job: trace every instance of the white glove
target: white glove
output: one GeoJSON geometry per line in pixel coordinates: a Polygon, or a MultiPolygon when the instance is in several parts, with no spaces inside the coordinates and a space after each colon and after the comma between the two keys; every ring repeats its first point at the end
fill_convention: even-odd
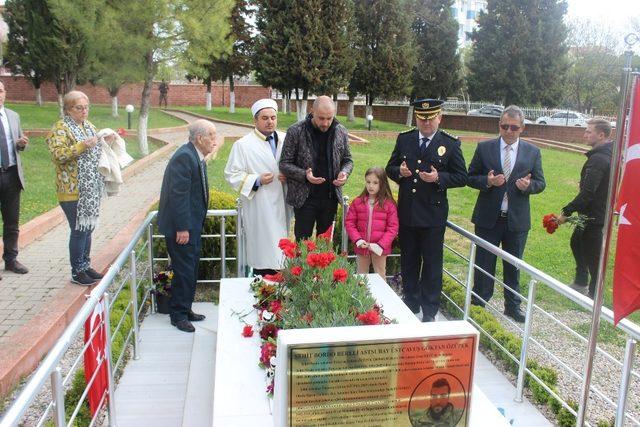
{"type": "Polygon", "coordinates": [[[366,242],[362,239],[359,239],[355,244],[357,248],[362,248],[366,246],[366,242]]]}
{"type": "Polygon", "coordinates": [[[369,250],[378,256],[381,256],[383,252],[383,250],[378,244],[374,243],[370,243],[369,246],[369,250]]]}

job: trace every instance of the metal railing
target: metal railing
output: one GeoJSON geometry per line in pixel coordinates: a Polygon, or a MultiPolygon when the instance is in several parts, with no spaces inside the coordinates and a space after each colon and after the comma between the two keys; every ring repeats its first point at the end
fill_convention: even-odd
{"type": "MultiPolygon", "coordinates": [[[[531,335],[534,330],[534,312],[539,312],[546,319],[554,323],[570,336],[586,344],[588,339],[576,332],[535,302],[536,291],[539,285],[546,286],[590,313],[594,310],[593,300],[572,289],[553,277],[449,221],[447,225],[450,230],[465,238],[469,245],[468,257],[445,242],[445,249],[466,264],[465,277],[461,278],[443,266],[443,272],[466,290],[464,305],[460,308],[444,291],[442,296],[459,309],[464,320],[468,321],[511,359],[518,366],[515,401],[523,401],[525,378],[528,375],[542,387],[573,415],[578,414],[565,399],[552,390],[533,372],[527,368],[531,346],[535,346],[577,380],[583,381],[584,375],[578,372],[544,346],[531,335]],[[526,305],[524,326],[520,327],[492,305],[473,292],[474,274],[475,270],[485,274],[507,291],[519,296],[526,305]],[[470,315],[472,297],[483,303],[493,314],[507,322],[520,333],[522,344],[519,358],[515,357],[490,334],[481,327],[470,315]],[[505,285],[503,281],[478,267],[475,260],[478,247],[484,249],[497,257],[496,261],[503,260],[530,276],[527,295],[521,295],[505,285]]],[[[624,318],[616,327],[627,336],[623,361],[619,360],[608,352],[598,346],[597,353],[622,370],[618,394],[615,400],[608,396],[596,386],[590,384],[590,390],[602,399],[616,411],[616,426],[622,426],[625,419],[639,426],[640,421],[626,412],[626,407],[630,381],[632,377],[640,380],[640,373],[633,370],[633,366],[636,343],[640,338],[640,326],[624,318]]],[[[348,253],[348,243],[344,223],[349,208],[348,203],[349,198],[345,196],[342,203],[342,232],[340,245],[342,253],[348,253]]],[[[610,309],[603,307],[601,318],[614,326],[613,313],[610,309]]],[[[395,252],[388,257],[400,257],[395,252]]],[[[588,404],[580,401],[579,406],[588,404]]],[[[348,255],[350,259],[356,255],[348,255]]]]}
{"type": "MultiPolygon", "coordinates": [[[[152,286],[155,263],[167,259],[154,256],[154,240],[161,237],[153,233],[153,220],[158,212],[149,213],[98,285],[93,289],[85,302],[21,391],[0,422],[0,427],[18,426],[25,413],[38,395],[44,391],[49,378],[51,389],[51,399],[38,418],[36,426],[42,426],[51,418],[56,427],[73,425],[86,402],[89,390],[102,366],[106,366],[109,380],[107,390],[101,397],[99,408],[108,399],[106,407],[107,425],[115,426],[115,399],[109,397],[113,396],[116,379],[124,367],[129,350],[132,346],[132,357],[137,360],[142,356],[139,352],[139,320],[149,304],[154,311],[152,286]],[[105,352],[98,361],[97,367],[68,417],[65,411],[65,389],[69,387],[82,363],[86,351],[99,330],[100,325],[104,327],[106,338],[105,352]],[[106,314],[96,325],[77,356],[73,360],[65,376],[60,362],[69,354],[71,345],[77,340],[87,320],[101,300],[106,314]],[[114,320],[115,325],[112,331],[110,321],[113,305],[127,288],[130,292],[130,296],[120,317],[114,320]],[[112,357],[113,338],[125,334],[120,352],[112,357]],[[124,331],[127,317],[131,317],[131,329],[124,331]]],[[[201,261],[221,262],[221,278],[227,277],[226,261],[236,261],[238,277],[246,270],[243,264],[244,253],[242,226],[239,210],[214,210],[206,212],[208,217],[220,218],[220,233],[203,235],[203,239],[220,239],[221,254],[216,257],[204,257],[201,261]],[[236,257],[226,257],[227,238],[236,238],[236,257]],[[228,234],[226,226],[228,217],[237,217],[236,234],[228,234]]],[[[88,424],[94,426],[102,415],[102,411],[97,411],[88,424]]],[[[220,280],[206,280],[200,282],[211,283],[220,280]]]]}
{"type": "MultiPolygon", "coordinates": [[[[587,339],[566,325],[553,315],[535,302],[536,289],[541,285],[545,286],[589,312],[594,310],[593,300],[576,291],[554,278],[453,223],[448,222],[448,228],[466,239],[469,243],[468,257],[446,243],[445,249],[466,264],[466,275],[462,278],[444,267],[444,272],[465,290],[465,301],[462,307],[458,305],[447,295],[443,294],[446,299],[460,310],[464,319],[470,322],[495,345],[508,355],[518,366],[515,401],[522,401],[525,377],[528,376],[542,387],[573,415],[577,416],[578,411],[574,410],[568,402],[545,384],[527,365],[533,345],[552,360],[572,377],[582,381],[584,374],[577,371],[532,336],[534,329],[534,312],[542,315],[545,322],[551,322],[555,324],[568,335],[586,344],[587,339]],[[505,290],[519,296],[526,305],[525,312],[525,322],[522,328],[512,321],[498,309],[473,292],[474,272],[484,273],[505,290]],[[522,340],[519,359],[516,358],[470,316],[470,309],[472,297],[483,303],[494,315],[506,321],[519,333],[522,340]],[[504,284],[501,280],[478,267],[475,261],[477,249],[481,248],[514,266],[521,272],[526,273],[530,278],[527,295],[521,295],[504,284]]],[[[640,339],[640,326],[628,320],[624,319],[615,327],[626,335],[626,345],[622,362],[599,346],[597,352],[610,363],[617,365],[621,370],[620,384],[617,396],[613,399],[594,384],[590,384],[590,390],[602,399],[616,411],[616,426],[622,426],[625,420],[640,426],[640,421],[626,411],[626,406],[631,376],[640,380],[640,374],[632,369],[636,342],[640,339]]],[[[613,312],[603,306],[601,318],[613,325],[613,312]]],[[[580,407],[586,408],[587,402],[579,402],[580,407]]]]}
{"type": "MultiPolygon", "coordinates": [[[[445,267],[443,272],[465,289],[464,306],[458,306],[448,295],[443,296],[459,309],[464,319],[469,321],[518,365],[515,401],[522,401],[525,378],[527,374],[572,414],[578,413],[564,399],[551,389],[533,372],[527,368],[531,347],[536,346],[575,378],[581,379],[583,375],[577,372],[533,337],[534,325],[534,312],[539,312],[548,320],[555,323],[568,334],[586,343],[586,339],[561,322],[553,315],[534,302],[538,285],[544,285],[588,311],[593,311],[593,301],[545,273],[450,222],[448,228],[466,239],[469,244],[468,255],[445,243],[446,250],[463,262],[457,264],[465,275],[460,277],[445,267]],[[478,247],[513,265],[531,277],[527,296],[519,295],[526,304],[526,320],[523,328],[511,322],[490,304],[485,307],[507,321],[519,332],[522,338],[520,357],[516,358],[470,316],[471,297],[482,299],[472,291],[475,270],[486,273],[475,264],[478,247]]],[[[150,290],[156,263],[169,261],[165,258],[154,256],[154,240],[164,237],[153,233],[153,222],[156,212],[151,212],[124,249],[38,368],[0,422],[0,427],[15,426],[49,379],[52,387],[52,399],[39,419],[38,425],[43,425],[50,415],[56,426],[71,425],[84,401],[93,378],[89,382],[68,421],[65,412],[64,388],[69,385],[86,349],[86,344],[75,360],[68,374],[63,378],[60,362],[81,330],[85,321],[102,298],[108,311],[127,286],[131,292],[131,298],[119,319],[115,320],[116,326],[111,333],[108,316],[104,321],[107,334],[107,352],[100,362],[108,366],[111,387],[102,397],[102,402],[113,393],[114,379],[124,366],[127,346],[133,346],[133,359],[141,358],[138,349],[139,319],[150,299],[153,310],[153,294],[150,290]],[[118,334],[127,315],[132,317],[132,328],[128,331],[121,352],[115,357],[115,364],[111,358],[112,337],[118,334]]],[[[204,234],[202,239],[220,239],[220,255],[201,258],[202,262],[221,262],[221,279],[227,275],[226,261],[236,261],[238,278],[245,276],[244,235],[239,206],[237,210],[209,211],[207,216],[220,218],[219,233],[204,234]],[[227,257],[228,238],[235,238],[237,257],[227,257]],[[236,233],[227,233],[227,217],[237,217],[236,233]]],[[[630,377],[640,379],[640,375],[632,369],[635,345],[640,338],[640,326],[623,319],[616,327],[628,336],[622,363],[600,347],[597,352],[622,369],[617,403],[592,384],[590,389],[617,411],[616,425],[620,425],[626,419],[638,425],[639,421],[625,411],[630,377]]],[[[344,226],[344,220],[348,212],[347,197],[343,200],[341,250],[346,253],[349,246],[344,226]]],[[[109,425],[113,425],[115,418],[114,399],[109,399],[107,410],[109,425]]],[[[613,325],[613,312],[603,307],[602,318],[613,325]]],[[[502,281],[490,275],[500,286],[505,287],[502,281]]],[[[202,283],[215,283],[220,279],[211,279],[202,283]]],[[[97,415],[91,419],[91,425],[97,421],[97,415]]]]}

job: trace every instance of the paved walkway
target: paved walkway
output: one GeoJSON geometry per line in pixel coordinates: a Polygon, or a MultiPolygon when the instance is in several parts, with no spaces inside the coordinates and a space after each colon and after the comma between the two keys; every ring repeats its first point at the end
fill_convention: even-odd
{"type": "MultiPolygon", "coordinates": [[[[68,248],[69,228],[66,220],[20,251],[19,260],[29,267],[30,271],[26,276],[3,271],[0,283],[0,349],[5,340],[37,314],[57,293],[76,286],[69,282],[70,274],[68,248]]],[[[92,254],[98,253],[139,212],[148,208],[159,195],[162,177],[168,160],[170,156],[170,152],[130,178],[122,186],[119,195],[105,199],[102,204],[100,216],[100,225],[93,234],[92,254]]],[[[150,136],[178,145],[188,140],[188,133],[183,131],[159,134],[150,131],[150,136]]],[[[246,134],[248,129],[224,124],[218,124],[218,134],[222,136],[237,136],[246,134]]],[[[182,113],[170,113],[188,122],[193,121],[195,117],[182,113]]]]}

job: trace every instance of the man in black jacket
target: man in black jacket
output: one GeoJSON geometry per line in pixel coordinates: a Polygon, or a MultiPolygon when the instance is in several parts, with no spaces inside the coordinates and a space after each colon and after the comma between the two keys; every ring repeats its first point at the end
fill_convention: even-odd
{"type": "Polygon", "coordinates": [[[562,225],[572,213],[576,212],[588,218],[585,226],[582,230],[576,227],[572,235],[570,245],[576,264],[575,280],[572,287],[582,292],[588,287],[588,296],[593,298],[597,279],[598,267],[601,251],[604,221],[608,191],[612,152],[612,143],[609,139],[611,132],[611,126],[608,121],[601,119],[589,119],[584,136],[586,143],[593,148],[586,153],[587,160],[583,166],[581,173],[578,195],[567,205],[562,209],[562,213],[556,221],[562,225]]]}
{"type": "Polygon", "coordinates": [[[387,176],[399,184],[398,210],[400,226],[399,235],[401,254],[401,268],[404,302],[415,313],[423,312],[422,320],[426,322],[433,321],[439,308],[442,285],[443,250],[445,228],[448,215],[447,188],[464,187],[467,181],[467,171],[458,138],[438,129],[442,116],[442,101],[433,99],[420,99],[413,103],[416,118],[417,128],[400,134],[386,168],[387,176]]]}
{"type": "Polygon", "coordinates": [[[342,189],[353,169],[353,163],[349,146],[347,129],[335,119],[335,105],[329,96],[320,96],[313,102],[313,113],[308,115],[306,119],[291,126],[287,131],[284,141],[279,165],[281,173],[286,177],[288,186],[286,200],[294,209],[295,220],[294,233],[297,240],[309,238],[312,234],[315,225],[317,235],[324,232],[333,224],[337,210],[337,204],[342,201],[342,189]]]}

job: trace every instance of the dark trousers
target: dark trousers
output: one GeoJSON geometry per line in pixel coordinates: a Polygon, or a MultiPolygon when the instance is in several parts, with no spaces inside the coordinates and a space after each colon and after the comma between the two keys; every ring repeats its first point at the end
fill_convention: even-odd
{"type": "Polygon", "coordinates": [[[4,249],[3,258],[5,263],[10,263],[16,260],[18,253],[19,223],[20,200],[21,186],[18,174],[17,166],[13,166],[4,171],[0,171],[0,208],[3,224],[3,239],[4,249]]]}
{"type": "Polygon", "coordinates": [[[424,315],[435,316],[439,308],[442,285],[443,250],[445,227],[412,227],[400,226],[399,234],[401,253],[401,270],[404,301],[413,312],[418,312],[421,306],[424,315]]]}
{"type": "MultiPolygon", "coordinates": [[[[529,231],[508,231],[507,217],[500,217],[493,228],[475,227],[475,234],[495,246],[501,246],[503,250],[516,257],[521,259],[523,254],[529,231]]],[[[510,309],[518,308],[521,302],[521,298],[511,290],[519,293],[519,269],[503,260],[503,281],[506,285],[504,290],[505,308],[510,309]]],[[[494,291],[494,280],[490,277],[476,269],[474,273],[474,292],[485,301],[490,301],[494,291]]],[[[476,254],[476,265],[491,275],[495,277],[496,263],[496,256],[478,247],[476,254]]]]}
{"type": "Polygon", "coordinates": [[[77,209],[78,201],[59,202],[59,203],[68,221],[70,229],[69,250],[72,275],[76,275],[80,272],[87,270],[90,266],[90,256],[92,237],[92,230],[86,231],[82,231],[76,230],[77,209]]]}
{"type": "Polygon", "coordinates": [[[296,240],[311,238],[313,230],[315,224],[317,235],[324,232],[333,224],[337,210],[337,201],[332,198],[317,198],[309,196],[301,208],[294,208],[295,220],[294,232],[296,240]]]}
{"type": "Polygon", "coordinates": [[[188,244],[182,245],[177,244],[175,235],[170,236],[165,235],[167,247],[174,275],[171,284],[170,315],[171,320],[175,322],[187,319],[188,314],[191,310],[195,294],[201,248],[201,232],[196,233],[191,231],[188,244]]]}
{"type": "Polygon", "coordinates": [[[575,228],[570,241],[571,248],[576,264],[576,270],[574,283],[585,286],[589,284],[589,295],[593,297],[597,280],[599,262],[603,237],[602,233],[603,229],[603,225],[587,225],[582,230],[575,228]]]}

